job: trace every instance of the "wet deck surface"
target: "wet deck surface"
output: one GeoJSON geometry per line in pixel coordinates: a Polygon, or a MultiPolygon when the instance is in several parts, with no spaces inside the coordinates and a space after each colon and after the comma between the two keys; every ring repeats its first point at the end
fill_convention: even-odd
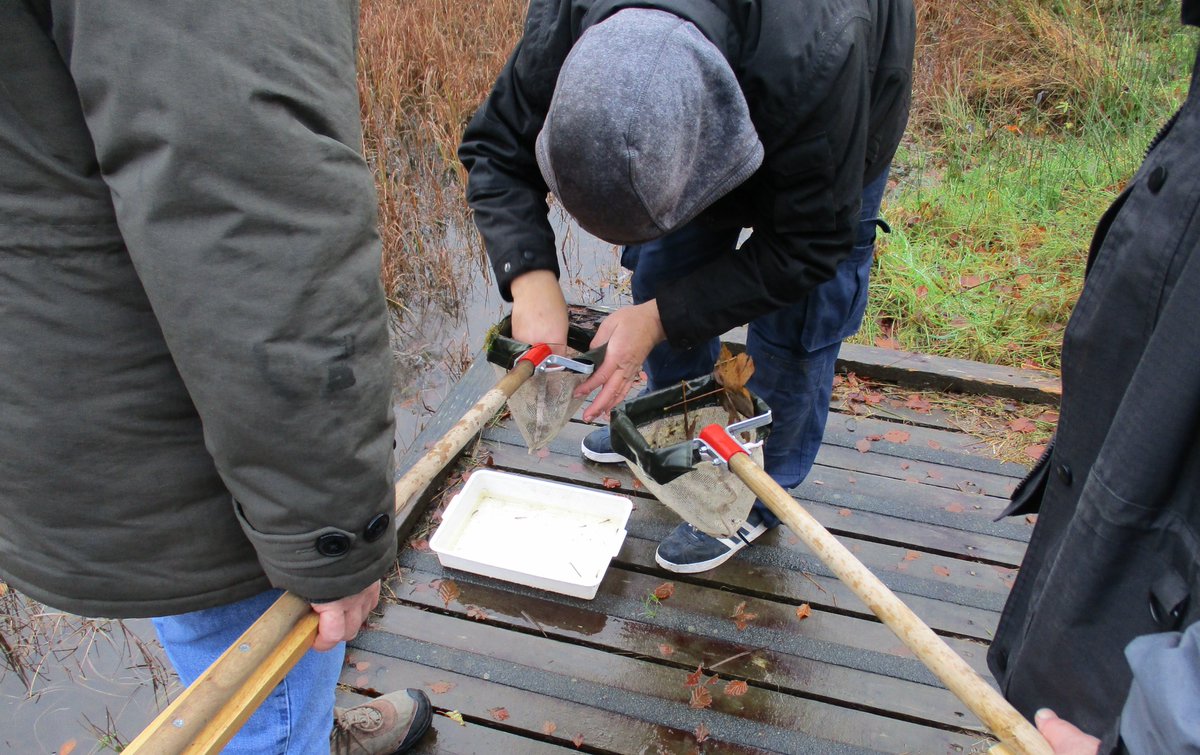
{"type": "MultiPolygon", "coordinates": [[[[406,687],[423,687],[439,712],[458,711],[463,724],[439,714],[418,752],[426,753],[759,753],[958,753],[985,752],[990,742],[975,718],[785,527],[769,532],[721,568],[700,575],[664,572],[654,561],[655,546],[679,521],[645,492],[623,465],[598,465],[582,460],[578,443],[593,427],[573,421],[543,454],[528,454],[515,429],[503,422],[484,431],[476,457],[495,469],[603,490],[615,484],[636,503],[625,542],[593,600],[581,600],[444,568],[423,543],[422,511],[410,518],[415,532],[401,547],[399,575],[388,585],[396,600],[349,651],[343,698],[406,687]],[[665,601],[651,598],[665,582],[675,590],[665,601]],[[797,614],[803,604],[812,610],[806,619],[797,614]]],[[[977,670],[987,676],[985,652],[1032,527],[1022,519],[993,522],[1025,467],[989,458],[975,439],[930,416],[911,415],[926,425],[833,413],[814,471],[792,494],[977,670]]],[[[471,369],[426,435],[434,438],[494,380],[488,365],[471,369]]],[[[466,467],[462,463],[448,473],[453,482],[466,467]]]]}

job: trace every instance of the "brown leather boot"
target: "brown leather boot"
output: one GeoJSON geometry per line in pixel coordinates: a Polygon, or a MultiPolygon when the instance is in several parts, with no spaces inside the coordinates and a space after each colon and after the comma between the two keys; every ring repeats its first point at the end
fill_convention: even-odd
{"type": "Polygon", "coordinates": [[[431,724],[432,710],[428,697],[419,689],[408,689],[393,692],[349,709],[335,708],[335,718],[330,740],[331,755],[397,755],[408,751],[425,733],[431,724]]]}

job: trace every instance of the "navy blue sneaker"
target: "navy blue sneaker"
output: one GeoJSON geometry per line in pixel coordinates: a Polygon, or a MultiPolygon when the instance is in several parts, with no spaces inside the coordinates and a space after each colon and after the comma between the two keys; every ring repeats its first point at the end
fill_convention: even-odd
{"type": "Polygon", "coordinates": [[[581,443],[581,450],[584,457],[594,462],[601,463],[617,463],[626,460],[613,450],[610,439],[610,430],[607,425],[588,434],[581,443]]]}
{"type": "Polygon", "coordinates": [[[659,545],[655,554],[656,562],[664,569],[678,573],[700,573],[717,567],[771,528],[756,506],[734,536],[718,538],[709,535],[685,522],[676,527],[659,545]]]}

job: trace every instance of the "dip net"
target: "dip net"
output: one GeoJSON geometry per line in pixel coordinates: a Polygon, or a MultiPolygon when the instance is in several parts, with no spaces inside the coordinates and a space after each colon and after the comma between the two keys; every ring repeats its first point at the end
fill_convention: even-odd
{"type": "Polygon", "coordinates": [[[624,457],[635,475],[656,498],[694,526],[713,536],[731,536],[745,522],[756,496],[725,464],[713,463],[716,458],[697,437],[703,428],[714,423],[725,426],[733,437],[745,446],[756,464],[763,464],[762,445],[769,431],[771,411],[762,400],[752,395],[742,404],[750,413],[728,408],[722,397],[723,389],[713,376],[706,376],[626,401],[611,412],[610,430],[614,450],[624,457]]]}

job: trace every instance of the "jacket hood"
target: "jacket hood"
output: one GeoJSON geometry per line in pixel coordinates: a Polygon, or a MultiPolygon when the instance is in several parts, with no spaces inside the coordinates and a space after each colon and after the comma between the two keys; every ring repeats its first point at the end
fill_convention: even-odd
{"type": "Polygon", "coordinates": [[[762,163],[764,151],[736,77],[722,54],[694,25],[668,12],[629,8],[588,29],[572,49],[560,72],[545,123],[535,142],[538,166],[550,190],[585,230],[611,243],[630,244],[656,239],[680,227],[752,175],[762,163]]]}

